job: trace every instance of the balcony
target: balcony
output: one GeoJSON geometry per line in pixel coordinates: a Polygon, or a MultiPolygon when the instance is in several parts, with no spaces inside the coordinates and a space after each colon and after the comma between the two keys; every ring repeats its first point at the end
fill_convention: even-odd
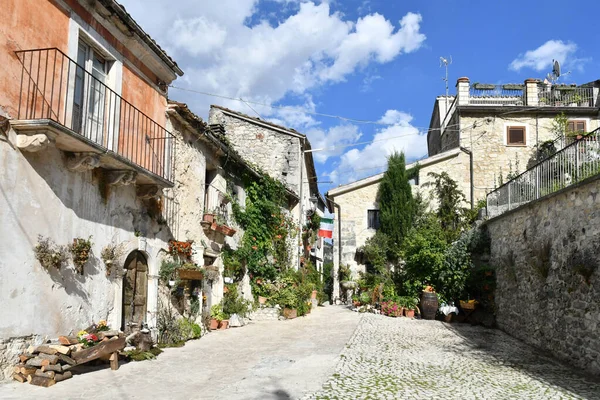
{"type": "Polygon", "coordinates": [[[533,107],[542,109],[561,108],[567,111],[576,107],[587,109],[587,112],[593,112],[593,108],[600,108],[600,88],[597,82],[586,84],[581,86],[560,84],[547,84],[534,79],[528,79],[522,84],[489,84],[477,83],[471,84],[468,78],[464,77],[457,80],[456,106],[474,106],[478,108],[482,106],[493,107],[533,107]]]}
{"type": "Polygon", "coordinates": [[[17,119],[10,122],[17,135],[17,146],[23,151],[40,151],[52,141],[58,149],[69,153],[68,168],[77,171],[101,167],[105,170],[109,184],[127,184],[148,185],[155,188],[172,186],[175,139],[173,135],[106,85],[95,72],[90,72],[56,48],[15,51],[22,65],[21,86],[17,119]]]}

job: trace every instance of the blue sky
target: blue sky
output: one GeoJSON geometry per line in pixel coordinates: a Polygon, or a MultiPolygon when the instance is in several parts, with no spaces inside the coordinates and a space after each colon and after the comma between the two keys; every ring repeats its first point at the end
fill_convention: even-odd
{"type": "Polygon", "coordinates": [[[439,62],[440,56],[453,57],[449,72],[449,87],[452,95],[457,77],[467,76],[474,82],[499,83],[519,83],[530,77],[543,78],[549,70],[552,58],[559,59],[570,74],[562,78],[563,82],[583,83],[600,78],[599,57],[595,55],[600,39],[600,32],[593,23],[598,6],[594,1],[563,2],[553,1],[435,1],[346,0],[328,1],[274,0],[222,0],[218,1],[121,0],[124,6],[150,35],[175,58],[186,74],[173,84],[178,87],[243,99],[254,103],[226,100],[177,89],[170,89],[170,98],[188,103],[197,114],[206,118],[210,104],[218,104],[291,127],[307,134],[314,148],[329,149],[314,153],[320,181],[334,181],[320,184],[322,193],[338,185],[380,172],[385,168],[385,156],[395,150],[405,151],[409,161],[426,155],[425,133],[428,126],[435,97],[444,93],[443,71],[439,62]],[[316,112],[378,123],[361,123],[319,116],[316,112]],[[290,107],[294,109],[271,108],[267,105],[290,107]],[[377,140],[356,146],[344,146],[377,140]]]}

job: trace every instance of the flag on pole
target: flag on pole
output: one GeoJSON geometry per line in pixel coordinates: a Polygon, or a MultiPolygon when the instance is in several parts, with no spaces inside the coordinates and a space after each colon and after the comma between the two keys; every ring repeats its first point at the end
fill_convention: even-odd
{"type": "Polygon", "coordinates": [[[330,238],[332,238],[334,226],[334,219],[332,218],[321,218],[320,227],[318,234],[319,237],[330,238]]]}

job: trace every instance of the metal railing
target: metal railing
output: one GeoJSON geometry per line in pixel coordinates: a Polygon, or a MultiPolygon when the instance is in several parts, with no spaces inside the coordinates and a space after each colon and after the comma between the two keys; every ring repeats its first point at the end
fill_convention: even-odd
{"type": "Polygon", "coordinates": [[[104,81],[108,79],[106,75],[92,68],[92,73],[56,48],[48,48],[15,52],[22,65],[21,84],[18,113],[18,120],[31,120],[46,119],[54,121],[76,134],[96,144],[109,153],[113,153],[132,162],[138,166],[169,181],[173,181],[173,163],[175,140],[173,135],[106,85],[104,81]]]}
{"type": "Polygon", "coordinates": [[[575,141],[498,188],[487,195],[487,211],[489,217],[493,217],[557,191],[600,173],[600,128],[575,141]]]}
{"type": "Polygon", "coordinates": [[[593,87],[583,87],[561,86],[540,84],[538,87],[538,100],[539,106],[550,106],[557,107],[561,106],[584,107],[594,107],[596,103],[596,98],[593,87]]]}
{"type": "Polygon", "coordinates": [[[480,86],[474,85],[470,88],[469,95],[469,105],[524,105],[524,89],[518,85],[478,85],[480,86]]]}

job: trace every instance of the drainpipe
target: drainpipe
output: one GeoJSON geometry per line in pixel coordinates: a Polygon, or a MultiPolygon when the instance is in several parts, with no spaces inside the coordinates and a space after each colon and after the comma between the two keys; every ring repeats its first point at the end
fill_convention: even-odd
{"type": "MultiPolygon", "coordinates": [[[[326,200],[333,204],[334,208],[337,208],[338,234],[337,238],[338,254],[338,262],[337,269],[334,261],[333,274],[333,283],[332,300],[334,304],[337,299],[339,299],[339,267],[341,262],[342,256],[342,247],[341,238],[342,234],[341,221],[341,206],[326,195],[325,196],[326,200]]],[[[334,247],[336,243],[334,240],[334,247]]]]}
{"type": "Polygon", "coordinates": [[[298,260],[297,263],[297,270],[300,270],[301,262],[301,257],[304,251],[302,236],[303,234],[303,174],[304,152],[305,140],[303,139],[301,143],[300,150],[300,158],[299,163],[300,169],[299,192],[299,239],[302,246],[296,246],[296,251],[298,260]],[[298,251],[298,247],[302,247],[302,251],[298,251]]]}
{"type": "Polygon", "coordinates": [[[475,208],[474,207],[474,181],[473,177],[474,173],[473,166],[473,152],[461,146],[460,150],[469,155],[470,163],[470,197],[471,209],[475,208]]]}

